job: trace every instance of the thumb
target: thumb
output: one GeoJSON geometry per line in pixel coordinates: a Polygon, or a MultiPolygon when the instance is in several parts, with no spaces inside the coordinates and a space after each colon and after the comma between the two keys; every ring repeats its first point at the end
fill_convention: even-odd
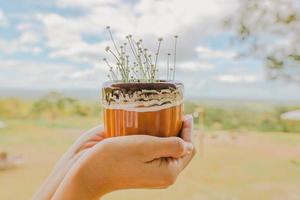
{"type": "Polygon", "coordinates": [[[148,145],[144,145],[144,149],[150,157],[151,160],[164,157],[169,157],[178,158],[183,156],[193,151],[193,145],[190,143],[185,141],[178,137],[168,137],[164,138],[154,137],[152,143],[148,145]]]}
{"type": "Polygon", "coordinates": [[[192,144],[193,140],[192,136],[193,128],[193,116],[191,115],[187,115],[185,116],[183,121],[184,121],[182,129],[181,134],[180,134],[182,139],[187,142],[191,142],[192,144]]]}

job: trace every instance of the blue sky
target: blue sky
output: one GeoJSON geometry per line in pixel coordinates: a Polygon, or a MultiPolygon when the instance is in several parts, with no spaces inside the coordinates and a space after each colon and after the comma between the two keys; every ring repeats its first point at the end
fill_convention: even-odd
{"type": "Polygon", "coordinates": [[[169,0],[87,0],[83,1],[77,0],[21,0],[0,0],[0,88],[35,89],[99,89],[104,80],[105,82],[108,69],[101,60],[106,55],[104,50],[107,45],[111,45],[105,29],[106,24],[111,26],[117,41],[122,41],[129,32],[138,38],[143,38],[149,49],[156,49],[156,38],[164,37],[160,67],[161,74],[165,71],[165,56],[171,49],[173,35],[179,34],[177,79],[185,83],[187,96],[195,98],[240,98],[263,99],[300,99],[299,86],[279,81],[275,82],[266,80],[263,66],[264,62],[257,58],[251,58],[235,59],[244,46],[240,45],[233,46],[229,41],[233,34],[221,28],[220,24],[225,17],[233,13],[237,5],[235,0],[224,1],[220,0],[169,0]]]}

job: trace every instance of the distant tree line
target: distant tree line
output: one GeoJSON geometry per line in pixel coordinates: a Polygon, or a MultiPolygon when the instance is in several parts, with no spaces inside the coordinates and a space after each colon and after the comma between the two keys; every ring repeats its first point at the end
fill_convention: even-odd
{"type": "Polygon", "coordinates": [[[0,118],[42,118],[54,121],[57,119],[62,117],[75,116],[85,117],[90,116],[101,116],[101,109],[100,102],[96,103],[86,102],[82,102],[76,99],[69,97],[64,96],[57,92],[50,92],[50,93],[36,101],[32,102],[30,101],[26,101],[16,98],[12,98],[0,99],[0,118]]]}
{"type": "MultiPolygon", "coordinates": [[[[300,132],[300,124],[287,122],[280,119],[280,115],[285,112],[292,110],[300,109],[300,106],[269,106],[266,108],[265,104],[254,105],[252,104],[248,105],[232,106],[202,103],[198,101],[185,101],[185,113],[193,113],[199,107],[203,108],[205,118],[204,120],[206,129],[211,130],[242,130],[265,131],[296,132],[300,132]]],[[[31,120],[46,120],[52,123],[57,122],[64,123],[64,118],[97,118],[102,119],[102,113],[101,102],[83,102],[76,99],[64,96],[61,94],[56,92],[52,92],[34,102],[26,101],[16,98],[12,98],[0,99],[0,120],[22,119],[31,120]]],[[[195,123],[199,120],[195,117],[195,123]]]]}

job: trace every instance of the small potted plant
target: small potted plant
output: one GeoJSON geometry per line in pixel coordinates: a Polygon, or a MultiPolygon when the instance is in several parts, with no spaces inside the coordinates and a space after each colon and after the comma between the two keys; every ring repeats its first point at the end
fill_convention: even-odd
{"type": "Polygon", "coordinates": [[[113,65],[107,58],[103,59],[109,68],[109,73],[108,77],[110,81],[104,83],[102,89],[102,104],[104,108],[104,121],[106,137],[110,137],[126,135],[143,134],[165,137],[170,136],[177,136],[182,126],[183,108],[183,84],[175,80],[176,64],[176,56],[177,40],[178,36],[174,36],[174,51],[172,67],[170,65],[171,54],[167,53],[167,63],[165,67],[166,72],[166,79],[160,79],[158,76],[159,70],[163,70],[158,65],[158,61],[162,39],[158,38],[158,45],[154,58],[148,49],[144,47],[141,39],[136,41],[131,35],[126,36],[126,41],[121,45],[117,45],[113,37],[109,26],[107,29],[113,44],[113,49],[109,46],[105,49],[111,56],[115,60],[113,65]]]}

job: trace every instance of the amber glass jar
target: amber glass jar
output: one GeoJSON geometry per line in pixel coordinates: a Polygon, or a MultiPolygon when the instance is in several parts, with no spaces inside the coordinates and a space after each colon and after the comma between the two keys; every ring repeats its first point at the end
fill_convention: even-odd
{"type": "Polygon", "coordinates": [[[173,136],[177,136],[180,131],[182,126],[183,108],[183,83],[160,81],[162,82],[148,83],[132,83],[110,82],[104,83],[102,90],[102,102],[104,109],[104,122],[106,137],[142,134],[164,137],[173,136]]]}

